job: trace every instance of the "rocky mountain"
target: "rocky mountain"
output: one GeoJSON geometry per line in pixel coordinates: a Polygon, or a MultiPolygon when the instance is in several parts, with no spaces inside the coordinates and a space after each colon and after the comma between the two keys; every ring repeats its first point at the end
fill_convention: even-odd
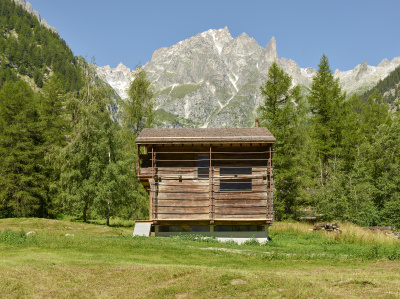
{"type": "Polygon", "coordinates": [[[42,26],[43,26],[55,33],[58,34],[58,30],[55,28],[49,25],[45,19],[44,18],[42,19],[38,11],[34,10],[30,2],[23,0],[12,0],[16,3],[19,4],[27,11],[32,15],[35,16],[42,26]]]}
{"type": "Polygon", "coordinates": [[[111,69],[109,65],[102,67],[97,67],[97,74],[114,89],[117,93],[122,99],[126,99],[127,95],[126,91],[129,86],[129,84],[134,77],[130,69],[121,63],[115,68],[111,69]]]}
{"type": "Polygon", "coordinates": [[[400,65],[400,57],[396,57],[391,61],[384,59],[376,66],[369,66],[366,61],[356,66],[353,70],[347,71],[343,71],[335,70],[335,77],[338,77],[344,90],[351,94],[355,92],[360,93],[364,92],[375,86],[379,81],[384,79],[400,65]]]}
{"type": "MultiPolygon", "coordinates": [[[[227,27],[217,30],[209,30],[169,47],[160,48],[154,52],[151,60],[144,66],[156,92],[156,107],[159,117],[159,126],[189,125],[181,120],[189,120],[191,126],[206,127],[232,127],[253,126],[258,107],[262,102],[259,86],[266,80],[269,68],[273,61],[277,61],[278,65],[293,77],[293,84],[298,84],[307,89],[311,85],[312,77],[316,72],[314,68],[300,68],[294,60],[278,57],[276,47],[276,41],[273,36],[265,48],[259,45],[255,40],[244,33],[233,39],[227,27]]],[[[334,75],[339,78],[344,89],[350,94],[354,92],[362,92],[375,85],[379,80],[384,78],[400,64],[400,56],[390,61],[384,59],[377,67],[369,66],[365,62],[357,66],[352,70],[343,72],[336,70],[334,75]]],[[[134,77],[132,72],[121,63],[117,68],[112,69],[108,66],[98,68],[98,75],[112,86],[122,99],[126,99],[126,88],[134,77]]]]}

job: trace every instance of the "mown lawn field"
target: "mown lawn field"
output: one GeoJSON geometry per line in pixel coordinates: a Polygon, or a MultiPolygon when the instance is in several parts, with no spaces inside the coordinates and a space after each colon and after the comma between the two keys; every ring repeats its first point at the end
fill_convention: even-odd
{"type": "Polygon", "coordinates": [[[218,242],[214,240],[198,238],[176,238],[132,237],[132,228],[111,227],[73,222],[32,218],[20,219],[0,219],[0,293],[2,298],[28,297],[33,298],[47,297],[102,298],[114,297],[119,298],[269,298],[400,298],[400,240],[380,233],[373,233],[349,224],[341,224],[342,234],[310,231],[311,226],[298,223],[276,223],[270,228],[271,241],[266,244],[259,245],[254,242],[244,245],[218,242]]]}

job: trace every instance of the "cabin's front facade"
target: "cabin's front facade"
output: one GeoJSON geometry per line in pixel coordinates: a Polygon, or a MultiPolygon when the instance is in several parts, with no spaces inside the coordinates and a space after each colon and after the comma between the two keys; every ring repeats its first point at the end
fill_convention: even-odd
{"type": "Polygon", "coordinates": [[[237,239],[253,237],[263,240],[268,238],[268,227],[273,222],[273,200],[272,147],[275,140],[267,128],[195,129],[144,129],[136,140],[139,150],[138,178],[149,192],[150,204],[150,221],[155,228],[155,236],[168,236],[174,234],[199,234],[224,239],[237,239]]]}

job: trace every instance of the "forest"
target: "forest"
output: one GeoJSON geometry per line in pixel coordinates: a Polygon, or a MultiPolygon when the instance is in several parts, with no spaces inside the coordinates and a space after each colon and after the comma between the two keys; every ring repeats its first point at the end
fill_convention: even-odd
{"type": "MultiPolygon", "coordinates": [[[[98,218],[107,219],[108,224],[110,217],[118,216],[124,219],[143,218],[147,215],[146,193],[135,178],[136,155],[134,145],[135,131],[129,126],[121,126],[112,121],[108,109],[113,103],[112,91],[95,76],[95,64],[86,62],[83,58],[75,57],[70,49],[59,36],[40,25],[36,18],[11,1],[0,1],[0,58],[1,62],[0,75],[0,218],[13,217],[37,217],[56,218],[61,212],[85,221],[98,218]]],[[[141,121],[148,118],[142,114],[129,117],[130,122],[136,117],[141,121]]],[[[144,76],[134,84],[145,84],[146,89],[149,84],[144,76]]],[[[141,107],[135,107],[135,112],[140,112],[141,107]]],[[[129,110],[128,104],[125,110],[129,110]]]]}
{"type": "MultiPolygon", "coordinates": [[[[128,91],[130,100],[121,104],[121,117],[118,124],[113,121],[108,111],[113,100],[112,89],[99,81],[95,74],[95,64],[74,56],[67,44],[59,36],[40,25],[37,19],[10,0],[0,1],[0,218],[17,217],[57,218],[64,213],[86,222],[93,219],[109,219],[116,217],[123,219],[145,219],[148,215],[148,200],[146,192],[136,178],[137,150],[134,139],[141,130],[154,124],[153,90],[144,70],[139,67],[128,91]]],[[[271,131],[277,141],[274,147],[274,176],[275,182],[274,203],[277,220],[298,219],[306,208],[321,216],[321,220],[346,220],[363,226],[380,225],[400,226],[400,121],[398,108],[399,68],[364,95],[347,95],[341,90],[340,83],[333,75],[327,57],[323,55],[310,89],[304,94],[299,86],[292,86],[292,79],[274,62],[270,68],[267,81],[260,87],[264,102],[258,111],[259,122],[271,131]],[[387,98],[386,90],[394,90],[387,98]]]]}
{"type": "Polygon", "coordinates": [[[400,227],[400,125],[399,112],[395,105],[389,105],[377,88],[372,91],[366,100],[356,94],[348,96],[341,89],[339,81],[335,79],[330,68],[328,58],[323,55],[309,91],[307,95],[301,95],[299,86],[291,87],[291,78],[274,62],[269,70],[268,79],[261,88],[265,103],[259,109],[261,123],[269,128],[276,139],[274,164],[275,186],[274,202],[276,215],[281,219],[297,218],[306,207],[312,207],[315,215],[319,215],[320,219],[349,221],[363,226],[388,225],[400,227]]]}

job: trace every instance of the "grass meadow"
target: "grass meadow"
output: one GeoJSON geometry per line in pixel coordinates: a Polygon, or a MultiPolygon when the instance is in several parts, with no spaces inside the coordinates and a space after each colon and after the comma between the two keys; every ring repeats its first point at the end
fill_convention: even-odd
{"type": "Polygon", "coordinates": [[[111,227],[100,225],[66,221],[31,218],[0,219],[0,293],[2,298],[41,298],[45,297],[106,298],[255,298],[400,298],[400,240],[382,233],[374,233],[350,224],[340,224],[342,233],[312,232],[309,224],[276,222],[270,229],[271,241],[264,244],[258,244],[254,240],[242,245],[231,243],[220,243],[215,240],[196,237],[157,238],[153,237],[132,237],[133,228],[115,225],[111,227]]]}

